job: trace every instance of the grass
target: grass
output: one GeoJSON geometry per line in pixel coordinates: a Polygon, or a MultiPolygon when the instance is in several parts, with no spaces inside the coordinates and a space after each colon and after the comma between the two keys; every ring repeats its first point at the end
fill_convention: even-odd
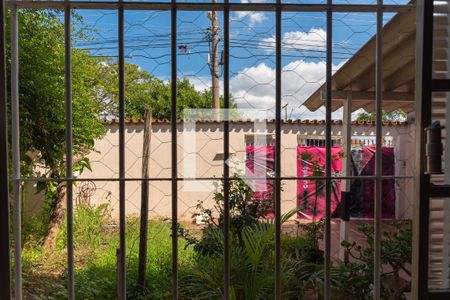
{"type": "MultiPolygon", "coordinates": [[[[119,228],[110,217],[108,205],[96,207],[79,206],[75,212],[74,222],[76,299],[116,299],[117,266],[116,250],[119,246],[119,228]]],[[[274,281],[274,226],[272,222],[259,222],[242,228],[241,235],[232,234],[230,242],[230,282],[232,299],[273,299],[274,281]]],[[[189,230],[188,239],[179,238],[179,277],[180,299],[223,299],[223,233],[220,226],[212,225],[199,230],[189,230]],[[194,244],[185,248],[191,238],[194,244]],[[204,253],[198,249],[210,250],[204,253]]],[[[41,246],[45,232],[46,216],[42,215],[28,220],[24,227],[23,271],[25,299],[67,299],[67,278],[66,223],[58,234],[55,248],[48,249],[41,246]]],[[[139,218],[130,215],[127,219],[126,245],[127,293],[129,299],[171,299],[172,245],[170,224],[161,220],[150,220],[148,229],[147,290],[137,288],[139,232],[139,218]]],[[[318,242],[323,237],[323,220],[317,223],[301,224],[296,235],[283,234],[281,238],[281,267],[283,299],[317,299],[323,290],[323,253],[318,242]]],[[[373,243],[366,247],[352,242],[344,242],[345,247],[361,259],[347,264],[332,264],[332,281],[333,299],[369,300],[371,294],[373,243]]],[[[386,265],[402,267],[410,260],[411,235],[409,223],[394,222],[392,232],[385,233],[382,242],[382,257],[386,265]]],[[[384,294],[382,299],[389,299],[399,288],[398,284],[393,289],[388,287],[389,277],[382,280],[384,294]]],[[[367,241],[373,240],[373,227],[366,225],[358,229],[367,236],[367,241]]]]}
{"type": "MultiPolygon", "coordinates": [[[[77,209],[74,217],[75,279],[77,299],[116,299],[116,250],[119,246],[118,226],[111,221],[107,205],[91,208],[81,206],[77,209]]],[[[138,263],[139,231],[139,221],[137,217],[127,217],[126,243],[127,247],[127,288],[131,299],[170,299],[171,281],[171,234],[170,225],[161,220],[153,220],[149,222],[149,230],[147,268],[147,275],[148,291],[140,291],[136,286],[138,263]]],[[[66,284],[67,275],[66,266],[66,233],[64,224],[58,236],[55,249],[44,249],[40,244],[42,231],[27,233],[23,253],[24,293],[26,299],[65,299],[67,291],[66,284]]],[[[179,261],[180,265],[192,263],[194,254],[191,248],[184,250],[184,241],[180,240],[179,261]]],[[[39,228],[40,218],[36,218],[26,227],[39,228]]]]}

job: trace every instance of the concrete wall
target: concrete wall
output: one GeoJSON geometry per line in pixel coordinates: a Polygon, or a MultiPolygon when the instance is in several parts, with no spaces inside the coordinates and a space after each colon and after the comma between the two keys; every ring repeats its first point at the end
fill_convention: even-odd
{"type": "MultiPolygon", "coordinates": [[[[183,178],[184,166],[190,169],[196,158],[196,178],[222,177],[223,167],[223,123],[205,122],[196,125],[195,131],[183,132],[183,123],[178,123],[178,176],[183,178]],[[186,150],[185,140],[191,141],[195,138],[196,146],[194,151],[186,150]]],[[[159,179],[150,182],[150,196],[149,215],[153,218],[165,218],[171,216],[171,181],[161,179],[171,179],[171,141],[170,122],[157,122],[152,125],[150,164],[150,177],[159,179]]],[[[79,178],[119,178],[118,125],[113,123],[107,126],[106,136],[95,143],[95,150],[89,155],[93,172],[85,171],[79,178]]],[[[281,169],[282,176],[296,176],[296,148],[301,137],[316,138],[324,138],[325,125],[320,122],[294,122],[292,123],[283,123],[281,142],[282,146],[281,169]]],[[[391,125],[383,126],[383,135],[392,141],[395,150],[397,175],[408,176],[413,174],[414,151],[414,127],[410,125],[391,125]]],[[[75,194],[82,201],[89,201],[93,204],[110,203],[113,210],[113,217],[118,217],[119,193],[119,185],[117,181],[97,181],[89,183],[79,183],[75,189],[75,194]]],[[[143,124],[138,122],[126,124],[126,178],[137,179],[141,177],[143,130],[143,124]]],[[[206,206],[212,206],[212,191],[192,191],[192,183],[179,181],[178,192],[178,204],[179,220],[190,221],[198,201],[203,200],[206,206]]],[[[253,123],[247,122],[230,123],[230,150],[235,160],[245,161],[245,150],[246,136],[254,134],[274,134],[274,123],[268,123],[265,130],[255,131],[253,123]]],[[[412,179],[396,181],[397,218],[410,218],[412,210],[411,203],[412,179]]],[[[141,184],[139,180],[126,181],[126,214],[139,214],[141,184]]],[[[284,180],[283,184],[282,199],[282,211],[286,212],[296,207],[296,180],[284,180]]],[[[373,125],[352,124],[353,138],[368,139],[376,131],[373,125]]],[[[333,136],[341,135],[342,126],[337,123],[332,126],[333,136]]],[[[207,186],[212,185],[212,181],[200,181],[196,183],[207,186]]]]}

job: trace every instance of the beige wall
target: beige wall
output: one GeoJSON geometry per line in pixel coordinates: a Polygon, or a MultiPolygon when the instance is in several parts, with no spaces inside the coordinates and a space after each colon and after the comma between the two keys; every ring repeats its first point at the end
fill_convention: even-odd
{"type": "MultiPolygon", "coordinates": [[[[197,124],[195,133],[187,135],[183,131],[183,123],[178,123],[178,176],[183,177],[184,164],[197,159],[195,176],[201,178],[222,176],[223,164],[220,155],[223,151],[223,125],[219,123],[205,123],[197,124]],[[184,142],[184,138],[196,140],[195,152],[186,153],[184,142]]],[[[110,124],[105,137],[96,142],[94,151],[89,155],[93,172],[85,171],[79,178],[118,178],[119,144],[117,124],[110,124]]],[[[282,176],[296,176],[296,149],[299,135],[310,137],[321,136],[325,128],[323,124],[284,123],[282,127],[282,149],[281,166],[282,176]]],[[[150,177],[162,179],[171,177],[171,135],[169,123],[154,123],[151,138],[150,177]]],[[[412,125],[383,126],[383,135],[393,137],[396,156],[396,175],[408,176],[413,174],[413,148],[414,134],[412,125]]],[[[127,124],[125,137],[126,143],[126,177],[131,179],[141,177],[143,129],[143,123],[127,124]]],[[[150,196],[149,215],[153,218],[165,218],[171,216],[171,181],[150,181],[150,196]]],[[[178,188],[178,215],[180,220],[186,221],[190,220],[198,200],[204,201],[208,207],[212,205],[212,192],[186,191],[186,183],[180,180],[178,188]]],[[[117,181],[95,181],[95,187],[85,188],[92,204],[111,202],[114,217],[118,216],[119,185],[117,181]]],[[[245,161],[245,136],[254,133],[252,122],[230,123],[230,152],[239,160],[245,161]]],[[[410,218],[412,209],[411,200],[412,180],[400,180],[396,183],[397,213],[398,218],[410,218]]],[[[126,214],[138,214],[140,207],[140,180],[126,182],[126,214]]],[[[296,180],[287,180],[283,182],[282,201],[282,211],[286,212],[296,207],[296,180]]],[[[370,136],[375,130],[374,126],[360,125],[352,125],[352,134],[359,136],[370,136]]],[[[268,123],[266,131],[257,133],[274,134],[274,123],[268,123]]],[[[342,129],[340,125],[333,125],[333,134],[338,135],[342,129]]],[[[75,190],[75,195],[83,184],[79,183],[75,190]]]]}

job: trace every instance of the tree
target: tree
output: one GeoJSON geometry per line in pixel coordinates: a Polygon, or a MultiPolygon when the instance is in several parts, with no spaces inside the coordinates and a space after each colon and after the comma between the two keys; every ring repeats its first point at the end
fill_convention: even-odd
{"type": "MultiPolygon", "coordinates": [[[[151,109],[155,119],[171,119],[171,83],[162,80],[142,69],[137,64],[125,63],[125,117],[129,119],[143,119],[144,113],[146,109],[151,109]]],[[[99,90],[97,102],[103,107],[102,113],[103,117],[118,117],[118,80],[117,76],[118,72],[117,62],[113,61],[102,62],[100,69],[99,81],[97,85],[99,90]]],[[[177,111],[178,118],[183,118],[183,109],[203,109],[212,107],[212,94],[210,90],[197,91],[192,83],[187,78],[177,79],[177,97],[178,102],[177,111]]],[[[231,101],[231,108],[238,107],[231,101]]],[[[222,108],[224,102],[222,96],[220,100],[222,108]]]]}
{"type": "MultiPolygon", "coordinates": [[[[64,25],[55,11],[27,10],[19,10],[19,54],[20,148],[22,177],[34,176],[57,179],[65,177],[66,158],[65,153],[66,136],[65,113],[65,66],[64,25]]],[[[100,116],[118,116],[118,76],[117,61],[103,61],[78,48],[72,48],[72,94],[73,116],[73,155],[74,169],[81,171],[86,168],[90,168],[89,161],[86,156],[94,147],[95,140],[103,136],[106,131],[100,116]]],[[[135,64],[125,63],[126,92],[126,118],[142,119],[146,109],[152,109],[155,118],[171,118],[171,85],[141,69],[135,64]]],[[[38,190],[46,193],[51,216],[45,244],[52,245],[65,216],[65,182],[38,182],[38,190]]],[[[178,116],[182,118],[183,108],[211,108],[211,91],[198,92],[187,79],[179,79],[178,84],[178,116]]],[[[77,38],[86,38],[85,32],[76,29],[83,21],[81,17],[74,15],[73,34],[77,38]]],[[[10,39],[7,39],[7,55],[10,61],[10,39]]],[[[8,20],[6,32],[10,32],[8,20]]]]}
{"type": "MultiPolygon", "coordinates": [[[[406,120],[407,116],[406,112],[400,109],[389,112],[382,111],[382,120],[385,121],[402,121],[406,120]]],[[[357,121],[376,121],[376,113],[361,112],[357,117],[357,121]]]]}
{"type": "MultiPolygon", "coordinates": [[[[50,178],[60,178],[65,176],[66,159],[65,154],[65,136],[66,132],[64,74],[65,67],[64,42],[64,27],[59,18],[54,12],[34,10],[19,10],[19,85],[20,117],[20,148],[22,176],[34,176],[50,178]]],[[[95,139],[104,135],[105,129],[98,115],[101,108],[96,101],[95,90],[91,87],[96,83],[98,59],[90,57],[88,53],[76,48],[72,50],[73,85],[72,89],[73,97],[72,101],[73,109],[73,152],[75,160],[74,168],[82,169],[89,166],[88,161],[83,157],[93,148],[95,139]]],[[[51,211],[49,230],[58,229],[65,215],[64,199],[65,195],[65,183],[38,183],[38,190],[45,190],[51,211]]],[[[10,42],[7,38],[7,54],[10,59],[10,42]]],[[[76,35],[82,33],[74,31],[76,35]]]]}

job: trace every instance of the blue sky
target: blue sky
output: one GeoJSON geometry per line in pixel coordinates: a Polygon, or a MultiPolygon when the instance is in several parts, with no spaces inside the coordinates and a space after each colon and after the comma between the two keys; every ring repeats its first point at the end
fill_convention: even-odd
{"type": "MultiPolygon", "coordinates": [[[[230,12],[230,90],[239,107],[273,111],[275,95],[274,37],[275,29],[275,17],[273,12],[230,12]]],[[[288,104],[287,110],[291,118],[305,118],[324,119],[324,111],[310,112],[301,106],[304,100],[324,82],[325,72],[326,17],[325,13],[282,13],[282,49],[283,59],[282,86],[283,102],[288,104]]],[[[138,65],[143,69],[164,80],[170,79],[170,11],[125,11],[125,48],[127,60],[138,65]]],[[[211,23],[207,16],[207,12],[187,12],[179,11],[177,17],[178,45],[186,46],[187,53],[178,53],[178,76],[188,78],[200,91],[210,87],[210,72],[207,62],[209,47],[206,32],[211,23]]],[[[333,69],[336,70],[376,33],[376,17],[374,13],[333,13],[333,69]]],[[[83,17],[87,27],[94,29],[90,41],[75,41],[75,46],[90,50],[92,55],[117,56],[117,15],[115,11],[97,11],[77,11],[83,17]]],[[[353,1],[334,1],[354,4],[373,3],[373,1],[355,0],[353,1]]],[[[394,15],[385,13],[385,23],[394,15]]],[[[223,25],[223,14],[219,13],[219,24],[223,25]]],[[[399,0],[390,2],[402,4],[407,1],[399,0]]],[[[334,114],[335,119],[340,117],[339,111],[334,114]]],[[[307,3],[322,3],[312,0],[307,3]]]]}

